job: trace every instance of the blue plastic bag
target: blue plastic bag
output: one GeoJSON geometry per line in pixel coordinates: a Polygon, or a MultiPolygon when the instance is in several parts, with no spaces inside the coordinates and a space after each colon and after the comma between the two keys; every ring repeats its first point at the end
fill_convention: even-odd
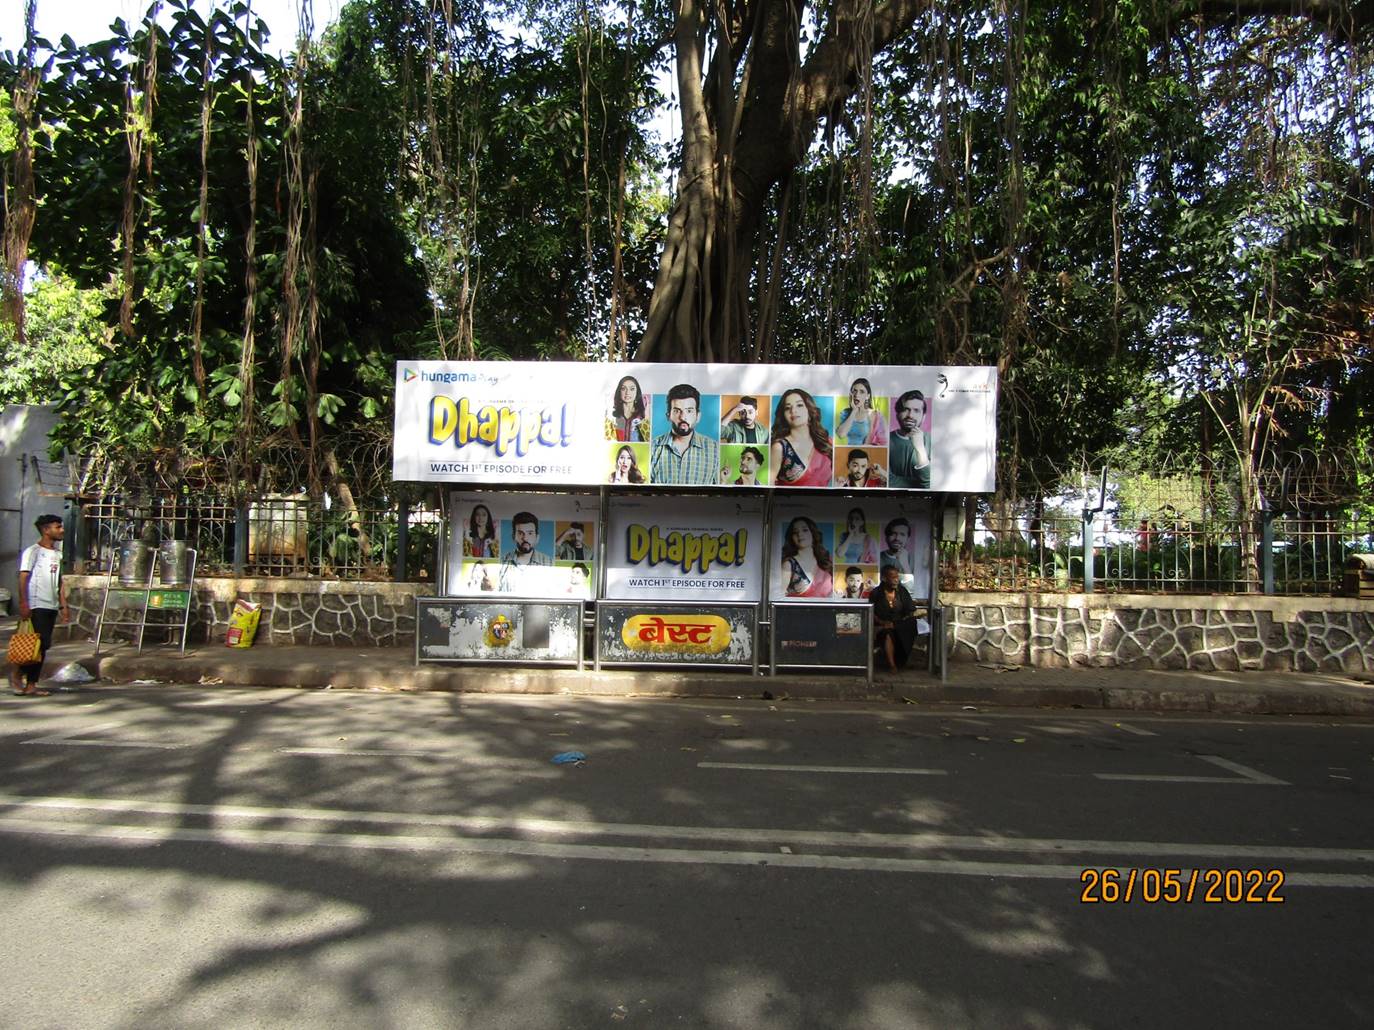
{"type": "Polygon", "coordinates": [[[580,764],[586,761],[587,757],[584,752],[576,751],[568,751],[555,755],[551,760],[553,764],[580,764]]]}

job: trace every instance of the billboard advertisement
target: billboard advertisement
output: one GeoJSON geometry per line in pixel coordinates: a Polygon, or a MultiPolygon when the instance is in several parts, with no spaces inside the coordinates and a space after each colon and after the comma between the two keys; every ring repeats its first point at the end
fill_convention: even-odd
{"type": "Polygon", "coordinates": [[[607,535],[605,598],[611,599],[657,599],[756,602],[762,594],[763,540],[763,499],[756,496],[676,497],[668,504],[661,498],[616,496],[610,500],[607,535]]]}
{"type": "Polygon", "coordinates": [[[398,481],[538,485],[810,488],[841,490],[910,490],[982,493],[994,490],[998,374],[993,367],[630,364],[554,362],[397,362],[393,475],[398,481]]]}
{"type": "Polygon", "coordinates": [[[488,596],[502,594],[530,597],[566,597],[591,599],[596,581],[596,535],[599,506],[597,497],[539,493],[455,492],[450,496],[449,569],[445,593],[455,596],[488,596]]]}
{"type": "Polygon", "coordinates": [[[897,565],[902,581],[914,597],[929,597],[931,512],[929,501],[889,493],[857,498],[777,498],[773,512],[770,599],[780,601],[861,600],[879,581],[883,565],[897,565]]]}

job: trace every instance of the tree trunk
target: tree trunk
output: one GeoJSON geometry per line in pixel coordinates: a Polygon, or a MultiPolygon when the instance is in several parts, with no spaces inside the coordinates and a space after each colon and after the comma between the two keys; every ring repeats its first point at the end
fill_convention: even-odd
{"type": "Polygon", "coordinates": [[[835,115],[860,84],[860,70],[869,68],[873,56],[908,30],[929,0],[891,0],[875,7],[870,0],[839,0],[826,12],[823,31],[802,63],[801,34],[806,15],[804,0],[755,0],[734,5],[711,5],[702,0],[677,0],[674,43],[683,132],[683,163],[638,359],[653,361],[733,362],[761,352],[752,296],[766,296],[768,284],[754,282],[755,270],[776,267],[758,260],[760,227],[769,197],[803,160],[823,117],[835,115]]]}

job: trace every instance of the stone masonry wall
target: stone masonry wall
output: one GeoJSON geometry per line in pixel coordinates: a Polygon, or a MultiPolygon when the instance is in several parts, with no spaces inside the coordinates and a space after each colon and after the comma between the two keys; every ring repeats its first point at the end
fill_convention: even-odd
{"type": "MultiPolygon", "coordinates": [[[[413,646],[415,627],[415,596],[433,592],[426,584],[352,582],[279,579],[201,579],[196,582],[188,643],[224,641],[230,613],[237,597],[263,605],[255,644],[313,644],[368,647],[413,646]]],[[[94,636],[107,581],[104,576],[66,576],[73,625],[65,630],[68,636],[94,636]]]]}
{"type": "Polygon", "coordinates": [[[1309,672],[1374,672],[1374,602],[1340,598],[1212,596],[1000,594],[945,594],[947,633],[951,659],[1049,667],[1085,666],[1209,670],[1287,670],[1309,672]]]}
{"type": "MultiPolygon", "coordinates": [[[[1374,602],[1342,598],[1215,596],[948,593],[943,596],[950,659],[1048,667],[1088,666],[1166,669],[1374,672],[1374,602]]],[[[234,600],[240,596],[264,606],[256,642],[269,645],[308,644],[373,647],[414,646],[414,597],[433,593],[431,585],[277,579],[201,579],[196,585],[188,642],[223,642],[234,600]]],[[[71,576],[66,579],[75,624],[63,630],[68,638],[94,636],[106,583],[104,576],[71,576]]]]}

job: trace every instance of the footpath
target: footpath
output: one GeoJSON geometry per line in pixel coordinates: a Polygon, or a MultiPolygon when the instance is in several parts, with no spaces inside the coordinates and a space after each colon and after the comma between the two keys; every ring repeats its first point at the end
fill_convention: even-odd
{"type": "MultiPolygon", "coordinates": [[[[91,691],[122,684],[466,692],[491,694],[751,698],[941,705],[1374,717],[1374,673],[1336,674],[1260,671],[1172,671],[1114,668],[1037,668],[965,662],[952,663],[945,683],[921,669],[878,675],[870,687],[861,675],[784,673],[774,676],[681,669],[605,670],[478,665],[415,665],[412,649],[257,645],[247,649],[229,649],[221,643],[192,643],[184,653],[157,644],[137,653],[129,643],[105,644],[97,658],[92,640],[56,642],[47,659],[45,686],[63,666],[77,662],[97,679],[78,688],[91,691]]],[[[6,640],[15,623],[13,617],[0,619],[0,640],[6,640]]]]}

